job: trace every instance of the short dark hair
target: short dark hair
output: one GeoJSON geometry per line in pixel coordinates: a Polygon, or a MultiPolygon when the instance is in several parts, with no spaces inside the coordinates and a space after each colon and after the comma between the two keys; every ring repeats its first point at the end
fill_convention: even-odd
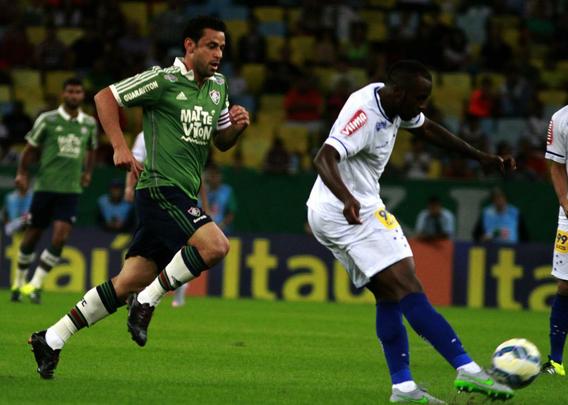
{"type": "Polygon", "coordinates": [[[63,87],[62,85],[63,90],[65,90],[67,86],[71,85],[74,86],[79,86],[83,87],[83,85],[82,80],[76,77],[72,77],[67,79],[63,82],[63,87]]]}
{"type": "Polygon", "coordinates": [[[226,25],[223,21],[218,18],[210,16],[198,16],[189,20],[186,25],[183,32],[182,45],[186,38],[192,39],[196,44],[202,36],[204,29],[208,28],[216,31],[220,31],[226,34],[226,25]]]}
{"type": "Polygon", "coordinates": [[[418,76],[422,77],[432,82],[432,76],[427,67],[420,62],[415,60],[400,60],[393,64],[387,71],[387,84],[396,85],[403,88],[407,87],[409,83],[412,83],[412,79],[418,76]]]}

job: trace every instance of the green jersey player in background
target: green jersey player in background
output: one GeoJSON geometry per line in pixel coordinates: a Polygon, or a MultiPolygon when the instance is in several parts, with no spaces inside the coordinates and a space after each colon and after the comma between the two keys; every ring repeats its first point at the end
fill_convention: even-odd
{"type": "Polygon", "coordinates": [[[85,97],[84,89],[81,80],[71,77],[64,82],[62,95],[63,103],[58,109],[41,114],[36,120],[33,127],[26,136],[27,144],[20,158],[15,183],[18,190],[25,193],[29,186],[28,168],[40,153],[39,164],[30,211],[30,223],[24,234],[18,253],[18,268],[12,290],[11,300],[17,302],[21,300],[21,295],[26,295],[35,303],[40,303],[40,294],[44,278],[60,258],[62,250],[70,234],[73,224],[76,220],[78,201],[82,189],[90,183],[94,160],[94,151],[97,145],[97,127],[95,119],[81,111],[80,107],[85,97]],[[40,255],[38,265],[30,282],[25,284],[29,268],[35,257],[34,252],[43,232],[53,221],[53,230],[49,247],[43,250],[40,255]]]}
{"type": "Polygon", "coordinates": [[[242,106],[229,106],[226,78],[217,73],[225,45],[225,24],[216,18],[198,17],[189,21],[183,34],[184,57],[176,59],[173,66],[163,69],[156,67],[103,89],[94,97],[101,123],[113,146],[115,165],[137,173],[142,170],[137,186],[135,200],[139,224],[119,275],[87,292],[72,310],[47,330],[33,333],[30,340],[40,375],[44,378],[51,378],[57,365],[60,351],[67,340],[81,328],[91,325],[110,314],[123,305],[130,294],[139,293],[131,302],[127,325],[133,339],[142,347],[146,342],[148,325],[155,307],[166,293],[194,278],[223,259],[229,251],[229,242],[221,230],[197,204],[197,196],[211,141],[222,152],[234,146],[239,136],[249,124],[249,114],[242,106]],[[147,155],[143,169],[134,157],[124,138],[119,125],[119,106],[143,106],[143,126],[147,155]]]}

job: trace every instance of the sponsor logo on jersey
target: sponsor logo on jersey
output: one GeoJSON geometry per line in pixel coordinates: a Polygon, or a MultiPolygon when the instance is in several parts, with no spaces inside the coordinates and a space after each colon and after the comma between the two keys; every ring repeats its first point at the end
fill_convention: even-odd
{"type": "Polygon", "coordinates": [[[77,159],[81,152],[81,139],[74,134],[69,134],[67,135],[58,136],[57,140],[59,149],[58,156],[77,159]]]}
{"type": "Polygon", "coordinates": [[[219,104],[221,96],[220,97],[220,92],[217,90],[211,90],[209,93],[209,95],[212,101],[217,105],[219,104]]]}
{"type": "Polygon", "coordinates": [[[187,96],[182,92],[181,92],[176,96],[176,100],[187,100],[187,96]]]}
{"type": "Polygon", "coordinates": [[[551,145],[553,142],[553,120],[550,120],[547,131],[547,145],[551,145]]]}
{"type": "Polygon", "coordinates": [[[177,81],[177,77],[175,75],[171,74],[165,74],[164,76],[164,80],[165,79],[171,82],[175,82],[177,81]]]}
{"type": "Polygon", "coordinates": [[[362,109],[356,111],[347,124],[341,129],[341,133],[346,136],[350,136],[354,134],[357,130],[364,126],[368,119],[366,114],[362,109]]]}
{"type": "Polygon", "coordinates": [[[202,106],[194,106],[194,109],[182,109],[180,115],[180,119],[184,132],[181,138],[184,142],[189,142],[200,145],[208,145],[213,131],[213,117],[215,113],[215,110],[209,111],[205,111],[202,106]]]}
{"type": "Polygon", "coordinates": [[[201,210],[197,207],[192,206],[192,207],[189,208],[187,212],[191,215],[195,217],[199,217],[201,214],[201,210]]]}
{"type": "Polygon", "coordinates": [[[159,86],[156,80],[152,82],[147,84],[131,92],[127,93],[123,96],[123,100],[127,102],[145,94],[148,92],[158,88],[159,86]]]}

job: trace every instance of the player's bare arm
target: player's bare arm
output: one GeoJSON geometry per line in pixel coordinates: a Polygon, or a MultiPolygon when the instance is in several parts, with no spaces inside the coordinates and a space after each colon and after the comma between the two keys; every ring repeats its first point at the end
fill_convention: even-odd
{"type": "Polygon", "coordinates": [[[487,170],[496,170],[503,174],[507,171],[514,170],[516,166],[514,158],[510,156],[500,156],[483,152],[475,148],[435,122],[426,118],[424,123],[421,127],[408,129],[412,133],[423,138],[429,142],[439,146],[445,149],[460,153],[472,159],[479,161],[482,166],[487,170]]]}
{"type": "Polygon", "coordinates": [[[36,159],[39,153],[39,148],[35,147],[28,143],[25,147],[20,158],[19,162],[16,176],[15,181],[15,185],[18,190],[23,193],[27,192],[29,185],[29,180],[28,171],[29,167],[36,159]]]}
{"type": "Polygon", "coordinates": [[[217,148],[222,151],[226,151],[235,145],[240,135],[250,124],[250,119],[248,111],[243,106],[235,105],[230,108],[229,113],[232,125],[225,129],[217,131],[213,141],[217,148]]]}
{"type": "Polygon", "coordinates": [[[551,180],[560,205],[564,211],[567,218],[568,216],[568,176],[566,172],[566,165],[562,164],[552,161],[551,160],[549,164],[550,168],[551,180]]]}
{"type": "Polygon", "coordinates": [[[339,172],[338,166],[338,162],[340,158],[339,153],[330,145],[324,144],[318,152],[314,160],[314,165],[323,182],[338,199],[344,203],[343,215],[344,215],[349,224],[362,224],[359,214],[360,206],[359,201],[352,195],[344,183],[339,172]]]}
{"type": "Polygon", "coordinates": [[[88,150],[86,154],[85,161],[85,168],[82,174],[81,181],[81,186],[83,187],[87,187],[90,185],[92,177],[92,173],[94,168],[95,156],[95,151],[93,150],[88,150]]]}
{"type": "Polygon", "coordinates": [[[97,111],[101,124],[113,147],[114,151],[113,159],[116,167],[120,167],[133,172],[137,179],[142,169],[142,165],[136,160],[127,144],[119,124],[119,106],[108,86],[95,95],[95,102],[97,111]]]}

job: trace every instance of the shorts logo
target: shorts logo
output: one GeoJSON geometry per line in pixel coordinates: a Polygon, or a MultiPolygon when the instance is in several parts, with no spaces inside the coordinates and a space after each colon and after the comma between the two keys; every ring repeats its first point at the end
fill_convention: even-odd
{"type": "Polygon", "coordinates": [[[360,109],[353,115],[349,121],[343,128],[340,132],[346,136],[350,136],[354,134],[357,130],[363,127],[366,123],[368,119],[366,113],[360,109]]]}
{"type": "Polygon", "coordinates": [[[205,215],[201,215],[201,216],[191,221],[194,223],[194,224],[199,222],[207,218],[207,216],[205,215]]]}
{"type": "Polygon", "coordinates": [[[558,230],[557,233],[555,245],[555,252],[564,254],[568,253],[568,232],[560,230],[558,230]]]}
{"type": "Polygon", "coordinates": [[[209,93],[211,100],[217,105],[219,104],[220,100],[220,92],[217,90],[211,90],[209,93]]]}
{"type": "Polygon", "coordinates": [[[191,215],[195,217],[199,217],[201,214],[201,210],[197,207],[190,207],[187,212],[191,215]]]}
{"type": "Polygon", "coordinates": [[[547,131],[547,145],[551,145],[553,142],[553,122],[552,119],[549,123],[547,131]]]}
{"type": "Polygon", "coordinates": [[[384,209],[380,209],[374,213],[374,216],[388,229],[394,229],[400,226],[399,225],[399,224],[395,217],[383,208],[384,209]]]}

